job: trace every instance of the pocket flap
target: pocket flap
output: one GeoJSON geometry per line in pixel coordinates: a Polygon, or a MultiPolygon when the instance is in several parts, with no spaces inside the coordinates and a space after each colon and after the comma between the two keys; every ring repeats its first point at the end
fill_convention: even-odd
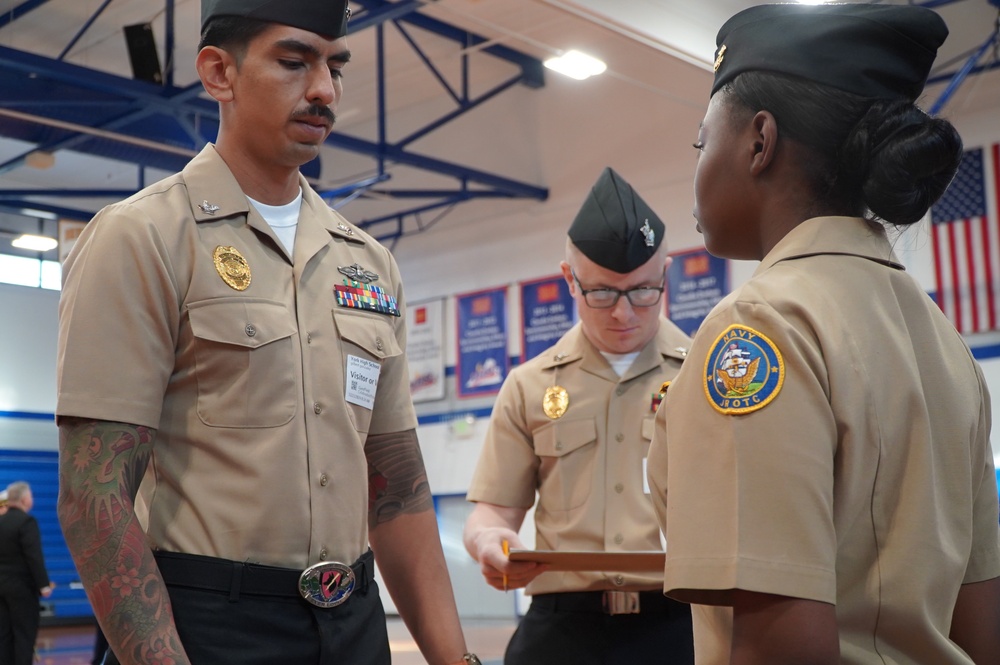
{"type": "Polygon", "coordinates": [[[655,423],[655,417],[649,417],[643,418],[641,425],[641,435],[643,439],[651,441],[653,436],[655,423]]]}
{"type": "Polygon", "coordinates": [[[384,316],[356,314],[350,314],[341,310],[334,310],[334,318],[341,338],[360,347],[376,358],[381,359],[400,355],[402,350],[396,339],[394,327],[384,316]]]}
{"type": "Polygon", "coordinates": [[[210,341],[241,346],[248,348],[258,348],[271,342],[291,336],[298,331],[284,304],[272,301],[238,298],[236,299],[216,299],[191,303],[188,308],[192,331],[196,337],[210,341]]]}
{"type": "Polygon", "coordinates": [[[597,429],[593,418],[584,420],[556,421],[537,430],[534,435],[534,445],[536,453],[540,456],[561,457],[597,440],[597,429]]]}

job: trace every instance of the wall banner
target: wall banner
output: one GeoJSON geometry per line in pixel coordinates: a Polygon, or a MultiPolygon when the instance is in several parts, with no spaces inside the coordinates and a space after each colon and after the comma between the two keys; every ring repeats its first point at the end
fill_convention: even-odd
{"type": "Polygon", "coordinates": [[[729,291],[728,261],[710,255],[704,248],[671,254],[673,261],[668,270],[668,296],[666,306],[666,315],[686,334],[693,336],[703,320],[712,309],[729,291]]]}
{"type": "Polygon", "coordinates": [[[508,371],[508,354],[506,308],[507,287],[456,295],[457,342],[456,387],[459,398],[496,394],[508,371]]]}
{"type": "Polygon", "coordinates": [[[445,395],[444,322],[444,299],[440,298],[419,303],[409,303],[407,307],[407,354],[409,370],[410,392],[414,403],[443,399],[445,395]]]}
{"type": "Polygon", "coordinates": [[[531,359],[555,343],[574,323],[574,302],[565,279],[560,275],[520,283],[520,292],[522,331],[522,349],[521,362],[531,359]]]}

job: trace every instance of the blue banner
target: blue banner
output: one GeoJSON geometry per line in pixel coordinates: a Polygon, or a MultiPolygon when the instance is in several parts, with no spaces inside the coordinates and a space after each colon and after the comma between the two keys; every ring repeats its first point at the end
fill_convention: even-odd
{"type": "Polygon", "coordinates": [[[710,255],[705,248],[670,254],[673,260],[668,270],[668,280],[667,316],[685,333],[692,336],[710,311],[729,291],[728,261],[710,255]]]}
{"type": "Polygon", "coordinates": [[[506,287],[456,296],[457,341],[456,388],[459,398],[495,394],[499,389],[508,371],[508,353],[506,311],[506,287]]]}
{"type": "Polygon", "coordinates": [[[562,275],[558,275],[532,281],[522,282],[520,286],[520,295],[522,315],[522,346],[521,363],[534,357],[555,343],[574,323],[574,304],[568,285],[562,275]]]}

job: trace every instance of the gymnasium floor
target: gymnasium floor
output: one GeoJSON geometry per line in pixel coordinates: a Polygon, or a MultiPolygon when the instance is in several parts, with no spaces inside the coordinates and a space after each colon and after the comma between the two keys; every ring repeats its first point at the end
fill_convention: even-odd
{"type": "MultiPolygon", "coordinates": [[[[39,665],[90,665],[94,640],[94,628],[90,626],[67,626],[63,627],[44,627],[40,630],[37,649],[39,665]]],[[[464,620],[463,626],[469,648],[478,654],[485,665],[501,665],[503,650],[516,625],[510,620],[464,620]]],[[[394,665],[426,665],[402,621],[397,618],[389,618],[388,628],[394,665]]]]}

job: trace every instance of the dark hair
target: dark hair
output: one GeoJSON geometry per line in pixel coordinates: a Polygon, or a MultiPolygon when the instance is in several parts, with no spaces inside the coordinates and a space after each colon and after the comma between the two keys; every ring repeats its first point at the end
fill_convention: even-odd
{"type": "Polygon", "coordinates": [[[919,221],[930,207],[944,192],[954,176],[962,157],[962,139],[949,121],[931,117],[907,100],[868,99],[803,79],[762,71],[744,72],[722,89],[728,98],[753,112],[768,110],[776,119],[779,135],[792,139],[808,150],[803,166],[819,206],[827,213],[876,217],[896,225],[908,225],[919,221]]]}
{"type": "Polygon", "coordinates": [[[269,27],[273,23],[263,20],[239,16],[222,15],[211,18],[205,25],[198,48],[199,51],[206,46],[213,46],[224,49],[232,54],[239,64],[245,54],[251,41],[269,27]]]}

